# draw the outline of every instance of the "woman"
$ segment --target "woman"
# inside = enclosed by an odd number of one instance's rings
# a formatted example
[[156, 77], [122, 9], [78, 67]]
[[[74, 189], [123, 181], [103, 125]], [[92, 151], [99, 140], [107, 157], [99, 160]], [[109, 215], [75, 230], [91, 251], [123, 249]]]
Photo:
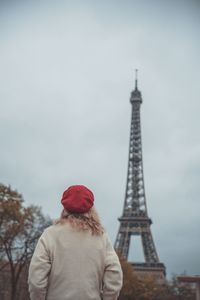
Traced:
[[120, 263], [111, 243], [100, 222], [97, 214], [93, 206], [94, 200], [94, 195], [88, 188], [82, 185], [76, 185], [68, 188], [63, 194], [61, 201], [64, 209], [59, 220], [45, 230], [39, 240], [30, 264], [28, 281], [31, 300], [113, 300], [117, 299], [122, 285], [122, 273]]

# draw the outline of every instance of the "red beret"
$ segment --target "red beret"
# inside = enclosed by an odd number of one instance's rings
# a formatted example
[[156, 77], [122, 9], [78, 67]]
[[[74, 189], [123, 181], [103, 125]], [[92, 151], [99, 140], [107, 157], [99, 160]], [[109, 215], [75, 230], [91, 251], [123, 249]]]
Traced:
[[91, 207], [93, 206], [94, 200], [94, 196], [92, 192], [86, 187], [82, 185], [72, 185], [74, 186], [70, 186], [67, 190], [65, 190], [62, 197], [61, 202], [64, 208], [68, 211], [74, 213], [83, 213], [88, 212]]

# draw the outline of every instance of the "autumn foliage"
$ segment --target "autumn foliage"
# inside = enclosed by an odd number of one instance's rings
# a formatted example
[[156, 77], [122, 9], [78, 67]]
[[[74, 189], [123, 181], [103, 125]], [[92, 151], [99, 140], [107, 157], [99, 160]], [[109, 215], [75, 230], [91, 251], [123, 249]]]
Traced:
[[43, 215], [40, 208], [36, 206], [32, 206], [24, 207], [24, 201], [21, 194], [16, 191], [11, 189], [11, 187], [0, 184], [0, 285], [1, 283], [0, 299], [20, 300], [28, 298], [27, 293], [23, 298], [22, 294], [27, 287], [27, 272], [28, 266], [38, 239], [46, 226], [49, 225], [50, 220]]
[[184, 284], [179, 282], [176, 278], [176, 276], [170, 281], [166, 281], [161, 284], [154, 278], [150, 276], [146, 276], [142, 279], [138, 277], [134, 271], [133, 266], [124, 259], [120, 257], [120, 260], [123, 272], [123, 286], [120, 295], [119, 300], [195, 300], [195, 292], [193, 288], [188, 284]]

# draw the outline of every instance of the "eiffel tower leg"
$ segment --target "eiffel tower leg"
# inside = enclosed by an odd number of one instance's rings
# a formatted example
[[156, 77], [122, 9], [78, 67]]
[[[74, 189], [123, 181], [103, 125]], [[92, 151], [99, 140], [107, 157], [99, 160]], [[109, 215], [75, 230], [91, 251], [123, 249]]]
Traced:
[[149, 228], [148, 232], [142, 232], [141, 236], [143, 248], [144, 252], [145, 260], [147, 263], [153, 263], [151, 262], [158, 263], [159, 261], [159, 259], [156, 250], [153, 240], [153, 238], [150, 230]]
[[125, 258], [128, 259], [128, 255], [130, 240], [130, 233], [128, 231], [124, 232], [120, 232], [119, 230], [115, 244], [115, 250], [121, 255]]

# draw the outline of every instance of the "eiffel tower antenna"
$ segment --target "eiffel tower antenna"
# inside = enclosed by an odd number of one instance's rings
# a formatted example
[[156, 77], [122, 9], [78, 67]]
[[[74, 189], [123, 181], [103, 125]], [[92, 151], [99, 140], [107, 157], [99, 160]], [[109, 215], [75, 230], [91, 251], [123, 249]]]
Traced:
[[138, 76], [138, 69], [135, 69], [135, 90], [137, 90], [137, 86]]
[[157, 277], [161, 279], [165, 279], [165, 266], [159, 260], [150, 227], [152, 222], [148, 215], [147, 209], [144, 179], [142, 151], [141, 121], [140, 120], [140, 110], [142, 102], [142, 96], [137, 86], [137, 76], [138, 71], [136, 68], [135, 73], [135, 88], [131, 94], [130, 101], [132, 108], [131, 124], [129, 145], [128, 168], [124, 202], [122, 216], [118, 219], [120, 223], [119, 229], [115, 243], [115, 248], [117, 252], [127, 259], [128, 258], [131, 236], [140, 236], [142, 244], [145, 261], [144, 263], [136, 262], [131, 262], [135, 270], [139, 275], [153, 273]]

